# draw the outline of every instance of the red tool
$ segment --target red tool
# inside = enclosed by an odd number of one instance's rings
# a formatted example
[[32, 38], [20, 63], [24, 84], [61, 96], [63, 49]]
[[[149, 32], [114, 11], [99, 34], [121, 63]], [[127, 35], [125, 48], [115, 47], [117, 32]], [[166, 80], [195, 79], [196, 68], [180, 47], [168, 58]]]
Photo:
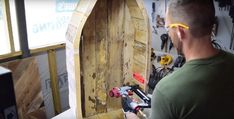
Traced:
[[[110, 97], [114, 97], [118, 98], [121, 97], [122, 99], [122, 104], [125, 108], [122, 109], [126, 109], [124, 111], [130, 110], [135, 113], [136, 113], [141, 110], [139, 109], [146, 108], [150, 108], [151, 106], [151, 98], [148, 97], [144, 92], [140, 90], [139, 85], [135, 85], [131, 86], [115, 87], [109, 92]], [[134, 92], [139, 98], [140, 96], [140, 99], [144, 102], [138, 102], [132, 97], [133, 93]]]
[[144, 80], [145, 81], [143, 76], [142, 76], [138, 73], [134, 73], [133, 76], [136, 80], [143, 84], [144, 84]]
[[132, 91], [129, 89], [133, 88], [129, 86], [125, 86], [118, 88], [119, 87], [115, 87], [111, 89], [113, 90], [109, 91], [109, 95], [110, 97], [114, 97], [118, 98], [122, 96], [123, 95], [133, 95]]

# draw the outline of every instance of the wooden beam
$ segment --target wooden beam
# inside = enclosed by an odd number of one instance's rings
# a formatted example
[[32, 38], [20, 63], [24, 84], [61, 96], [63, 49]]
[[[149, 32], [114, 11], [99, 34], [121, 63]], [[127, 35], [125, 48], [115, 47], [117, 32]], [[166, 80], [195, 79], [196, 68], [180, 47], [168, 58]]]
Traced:
[[34, 55], [38, 53], [46, 52], [50, 50], [60, 49], [64, 49], [65, 47], [65, 43], [61, 43], [63, 44], [58, 44], [49, 46], [45, 46], [40, 48], [32, 49], [30, 50], [30, 54], [33, 54]]
[[6, 28], [8, 39], [10, 43], [10, 46], [11, 52], [15, 52], [15, 47], [13, 37], [12, 27], [11, 18], [10, 9], [9, 0], [5, 0], [1, 1], [3, 2], [3, 9], [4, 13], [3, 11], [4, 16], [3, 19], [4, 17], [4, 22], [6, 22]]
[[56, 115], [62, 112], [61, 109], [61, 105], [60, 98], [59, 89], [57, 76], [57, 72], [56, 57], [56, 51], [54, 50], [49, 50], [48, 53], [49, 68], [50, 74], [51, 86], [53, 98], [53, 100], [55, 115]]
[[[65, 47], [65, 43], [61, 43], [63, 44], [51, 45], [53, 46], [47, 46], [35, 49], [31, 49], [30, 52], [30, 54], [35, 55], [39, 53], [48, 52], [46, 51], [51, 50], [64, 49]], [[19, 56], [23, 55], [22, 54], [22, 52], [21, 51], [18, 51], [14, 52], [6, 54], [0, 55], [0, 61], [5, 59], [12, 58]]]
[[16, 52], [13, 52], [8, 54], [0, 55], [0, 60], [4, 60], [4, 59], [16, 57], [22, 55], [22, 52], [20, 51]]

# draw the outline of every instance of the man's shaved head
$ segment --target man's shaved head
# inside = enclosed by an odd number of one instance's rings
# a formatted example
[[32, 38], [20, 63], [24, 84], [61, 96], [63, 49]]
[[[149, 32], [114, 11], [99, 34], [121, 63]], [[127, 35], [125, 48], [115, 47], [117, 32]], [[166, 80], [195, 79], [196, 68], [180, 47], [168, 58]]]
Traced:
[[202, 37], [206, 35], [210, 35], [212, 30], [215, 19], [215, 11], [214, 7], [213, 0], [170, 0], [168, 7], [168, 14], [172, 23], [183, 23], [189, 26], [190, 28], [190, 33], [195, 37]]

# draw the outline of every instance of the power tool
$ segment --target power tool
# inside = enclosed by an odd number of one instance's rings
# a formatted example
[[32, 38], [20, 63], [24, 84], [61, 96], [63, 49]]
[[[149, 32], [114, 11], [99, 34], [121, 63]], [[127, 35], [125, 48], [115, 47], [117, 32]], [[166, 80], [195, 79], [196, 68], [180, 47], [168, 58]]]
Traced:
[[171, 64], [173, 60], [173, 57], [170, 55], [164, 54], [166, 55], [163, 55], [159, 58], [162, 58], [160, 60], [160, 64], [163, 66], [167, 66]]
[[[121, 97], [122, 101], [122, 105], [124, 113], [129, 111], [134, 113], [137, 114], [137, 112], [138, 112], [144, 116], [145, 116], [141, 111], [141, 109], [146, 108], [151, 108], [151, 98], [147, 96], [146, 95], [142, 90], [141, 92], [139, 85], [131, 85], [129, 86], [115, 87], [111, 90], [109, 91], [109, 95], [110, 97], [114, 97], [118, 98]], [[139, 97], [141, 101], [138, 101], [133, 95], [134, 93]]]

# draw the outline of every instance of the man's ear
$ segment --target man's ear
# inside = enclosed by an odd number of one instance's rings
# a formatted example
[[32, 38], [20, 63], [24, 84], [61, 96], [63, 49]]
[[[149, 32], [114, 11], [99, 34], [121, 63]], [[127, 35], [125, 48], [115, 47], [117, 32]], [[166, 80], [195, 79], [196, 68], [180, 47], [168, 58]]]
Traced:
[[185, 37], [185, 32], [183, 28], [179, 27], [177, 27], [177, 35], [180, 40], [183, 40]]

